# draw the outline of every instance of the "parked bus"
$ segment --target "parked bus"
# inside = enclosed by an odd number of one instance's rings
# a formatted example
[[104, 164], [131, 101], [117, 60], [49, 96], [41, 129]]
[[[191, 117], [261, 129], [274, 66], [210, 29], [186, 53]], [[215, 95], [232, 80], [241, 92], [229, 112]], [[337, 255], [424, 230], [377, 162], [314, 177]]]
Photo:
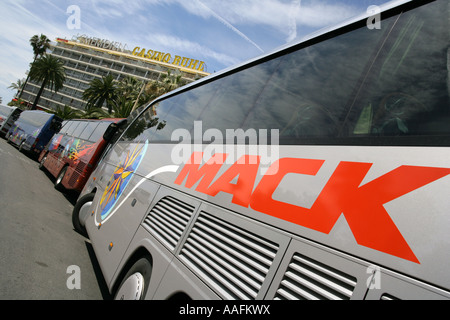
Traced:
[[0, 136], [4, 138], [12, 125], [18, 118], [22, 110], [16, 107], [12, 107], [1, 105], [0, 106]]
[[33, 157], [38, 157], [41, 152], [52, 137], [56, 133], [60, 130], [62, 123], [62, 119], [53, 114], [37, 110], [31, 110], [22, 112], [11, 128], [9, 130], [6, 137], [9, 142], [19, 147], [19, 150], [27, 152]]
[[450, 81], [449, 0], [401, 1], [383, 4], [378, 20], [367, 14], [265, 55], [182, 87], [154, 101], [131, 123], [105, 156], [82, 191], [73, 212], [73, 218], [86, 229], [108, 287], [116, 298], [169, 299], [173, 298], [212, 299], [450, 299], [450, 217]]
[[104, 136], [108, 129], [108, 137], [111, 137], [113, 133], [125, 119], [115, 119], [91, 120], [80, 120], [82, 119], [64, 121], [63, 125], [59, 133], [55, 134], [38, 158], [40, 168], [45, 169], [56, 178], [55, 183], [55, 188], [62, 190], [72, 190], [79, 192], [83, 189], [84, 185], [95, 167], [103, 152], [107, 146], [109, 141]]

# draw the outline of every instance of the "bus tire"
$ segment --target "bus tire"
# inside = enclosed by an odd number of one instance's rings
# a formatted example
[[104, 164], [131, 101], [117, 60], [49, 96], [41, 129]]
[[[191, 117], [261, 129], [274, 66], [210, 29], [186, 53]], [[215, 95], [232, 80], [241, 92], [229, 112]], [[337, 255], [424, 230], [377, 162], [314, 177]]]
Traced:
[[67, 166], [65, 166], [60, 172], [57, 177], [54, 184], [55, 189], [57, 189], [59, 191], [63, 191], [64, 189], [62, 182], [66, 173], [67, 169]]
[[126, 274], [118, 288], [115, 295], [115, 300], [140, 300], [144, 299], [149, 286], [152, 269], [152, 265], [150, 261], [149, 257], [144, 256], [136, 261]]
[[86, 237], [88, 237], [85, 226], [81, 222], [81, 220], [85, 221], [85, 220], [91, 211], [91, 207], [95, 194], [96, 193], [90, 193], [81, 197], [76, 203], [73, 210], [72, 215], [72, 223], [75, 230], [76, 231]]

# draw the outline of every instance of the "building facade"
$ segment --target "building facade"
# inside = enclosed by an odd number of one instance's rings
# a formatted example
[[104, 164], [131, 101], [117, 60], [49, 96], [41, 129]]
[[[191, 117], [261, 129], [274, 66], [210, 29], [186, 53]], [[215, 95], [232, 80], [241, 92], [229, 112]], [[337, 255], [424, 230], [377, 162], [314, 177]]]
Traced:
[[[170, 54], [136, 47], [132, 50], [127, 50], [125, 46], [120, 43], [96, 38], [90, 38], [83, 35], [69, 40], [57, 38], [52, 44], [48, 54], [55, 56], [63, 61], [66, 74], [66, 80], [63, 88], [56, 93], [46, 87], [38, 103], [38, 107], [47, 110], [54, 110], [58, 107], [70, 106], [72, 108], [84, 110], [86, 103], [82, 98], [83, 92], [88, 88], [93, 79], [111, 75], [118, 81], [127, 76], [131, 76], [142, 81], [158, 80], [169, 71], [173, 74], [181, 74], [182, 81], [188, 83], [208, 75], [204, 62], [184, 57], [174, 56]], [[22, 93], [22, 99], [32, 104], [40, 88], [41, 84], [29, 80]]]

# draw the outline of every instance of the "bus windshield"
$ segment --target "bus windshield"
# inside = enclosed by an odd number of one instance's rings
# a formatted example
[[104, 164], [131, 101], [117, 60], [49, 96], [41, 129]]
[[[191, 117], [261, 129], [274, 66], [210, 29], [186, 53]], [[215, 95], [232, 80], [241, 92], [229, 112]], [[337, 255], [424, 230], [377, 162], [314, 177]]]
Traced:
[[27, 125], [37, 128], [44, 126], [47, 122], [53, 115], [52, 114], [44, 113], [35, 113], [23, 112], [20, 117], [20, 121]]
[[6, 118], [11, 114], [14, 109], [14, 108], [7, 107], [2, 105], [0, 105], [0, 116]]

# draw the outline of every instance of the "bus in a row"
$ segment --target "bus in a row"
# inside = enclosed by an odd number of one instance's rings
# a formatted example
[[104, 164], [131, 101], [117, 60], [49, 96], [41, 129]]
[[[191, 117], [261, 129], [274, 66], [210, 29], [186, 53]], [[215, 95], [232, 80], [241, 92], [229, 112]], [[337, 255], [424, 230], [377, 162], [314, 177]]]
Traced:
[[277, 299], [450, 299], [450, 93], [450, 2], [446, 0], [396, 0], [384, 4], [375, 18], [368, 13], [242, 64], [213, 74], [162, 96], [145, 107], [113, 144], [87, 182], [74, 208], [73, 219], [86, 230], [109, 290], [119, 299], [170, 299], [174, 298], [244, 300]]
[[8, 106], [0, 105], [0, 136], [4, 138], [13, 124], [18, 118], [22, 110], [16, 107], [12, 107]]
[[55, 134], [39, 156], [39, 167], [47, 171], [56, 178], [55, 183], [55, 188], [62, 190], [72, 190], [76, 192], [80, 192], [91, 173], [95, 168], [103, 152], [116, 131], [125, 119], [111, 118], [112, 119], [93, 120], [77, 119], [64, 121], [61, 130]]
[[32, 158], [37, 158], [46, 145], [55, 133], [56, 133], [60, 130], [62, 123], [62, 119], [53, 114], [38, 110], [28, 110], [20, 113], [19, 117], [15, 120], [7, 132], [5, 137], [8, 141], [10, 143], [17, 146], [20, 150], [29, 153]]

